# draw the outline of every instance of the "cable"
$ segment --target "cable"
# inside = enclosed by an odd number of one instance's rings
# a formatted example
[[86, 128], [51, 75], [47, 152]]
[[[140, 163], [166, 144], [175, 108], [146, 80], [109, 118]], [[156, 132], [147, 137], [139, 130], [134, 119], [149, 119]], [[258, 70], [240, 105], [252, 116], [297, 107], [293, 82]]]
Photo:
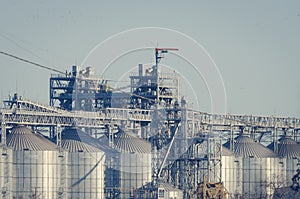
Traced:
[[65, 73], [56, 69], [51, 68], [47, 66], [36, 63], [20, 57], [14, 55], [1, 51], [0, 52], [2, 54], [8, 56], [21, 61], [37, 66], [42, 68], [56, 72], [61, 74], [65, 74]]
[[[62, 74], [66, 74], [65, 73], [56, 69], [51, 68], [47, 66], [36, 63], [25, 59], [8, 53], [1, 51], [0, 52], [1, 54], [17, 59], [36, 66], [49, 70]], [[155, 100], [148, 98], [132, 93], [130, 93], [130, 95], [138, 97], [144, 99], [151, 101], [156, 102]], [[122, 87], [121, 89], [119, 88], [115, 88], [117, 89], [111, 89], [115, 91], [119, 90], [123, 93], [127, 93], [129, 92], [121, 91]]]

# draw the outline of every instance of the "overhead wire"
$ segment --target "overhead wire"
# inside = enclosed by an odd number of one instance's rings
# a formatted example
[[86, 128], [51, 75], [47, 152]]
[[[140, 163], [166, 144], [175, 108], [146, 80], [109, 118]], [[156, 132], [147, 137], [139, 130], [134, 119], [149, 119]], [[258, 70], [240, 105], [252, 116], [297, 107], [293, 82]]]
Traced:
[[0, 51], [1, 54], [5, 55], [18, 60], [34, 65], [41, 68], [56, 72], [61, 74], [65, 74], [65, 72], [60, 71], [56, 69], [43, 65], [29, 60], [25, 59], [15, 55], [2, 51]]
[[[41, 68], [56, 72], [61, 74], [65, 74], [66, 73], [53, 68], [40, 64], [26, 59], [20, 57], [3, 51], [0, 51], [1, 54], [5, 55], [18, 60], [34, 65]], [[122, 87], [121, 89], [117, 88], [116, 89], [112, 88], [112, 91], [119, 91], [123, 93], [127, 93], [128, 95], [128, 93], [132, 96], [135, 96], [149, 101], [156, 102], [156, 100], [149, 98], [145, 97], [132, 93], [127, 92], [123, 91], [122, 92]]]

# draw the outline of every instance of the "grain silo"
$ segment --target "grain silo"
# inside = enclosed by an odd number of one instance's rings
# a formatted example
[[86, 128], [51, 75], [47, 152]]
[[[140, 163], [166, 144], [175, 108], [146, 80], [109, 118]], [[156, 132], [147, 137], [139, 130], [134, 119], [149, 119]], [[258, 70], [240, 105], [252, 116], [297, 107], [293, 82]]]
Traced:
[[146, 141], [140, 138], [136, 137], [136, 135], [130, 132], [119, 131], [119, 132], [115, 134], [114, 140], [113, 144], [115, 149], [120, 153], [119, 158], [119, 180], [120, 198], [125, 199], [130, 198], [136, 189], [151, 181], [152, 176], [151, 174], [152, 170], [151, 165], [151, 145]]
[[1, 170], [2, 191], [2, 198], [58, 198], [58, 194], [61, 185], [59, 180], [60, 174], [59, 168], [60, 162], [60, 157], [58, 157], [58, 147], [39, 134], [32, 133], [31, 130], [24, 126], [16, 126], [6, 135], [6, 145], [7, 149], [2, 148], [1, 159], [3, 168]]
[[[265, 198], [271, 195], [273, 190], [271, 186], [273, 186], [274, 180], [273, 178], [275, 174], [276, 168], [278, 164], [278, 159], [276, 154], [269, 149], [265, 147], [260, 143], [256, 142], [247, 135], [241, 134], [235, 140], [233, 151], [234, 154], [237, 158], [236, 163], [240, 165], [241, 169], [241, 173], [237, 176], [237, 185], [241, 183], [241, 192], [244, 197]], [[229, 141], [224, 145], [229, 148]]]
[[273, 146], [275, 146], [274, 142], [267, 147], [275, 152], [276, 152], [281, 159], [279, 163], [279, 165], [281, 168], [278, 172], [277, 178], [279, 182], [281, 182], [282, 187], [283, 186], [290, 186], [292, 183], [292, 177], [295, 175], [298, 168], [299, 162], [298, 158], [300, 158], [300, 145], [288, 136], [285, 135], [277, 141], [277, 149], [275, 150], [276, 147]]
[[222, 147], [222, 170], [221, 179], [227, 192], [228, 198], [235, 198], [235, 196], [241, 194], [241, 183], [239, 178], [241, 175], [241, 167], [239, 163], [238, 158], [235, 157], [232, 151], [231, 151], [225, 147]]
[[62, 133], [61, 147], [68, 152], [65, 153], [65, 160], [66, 166], [64, 169], [63, 175], [61, 176], [65, 181], [65, 186], [63, 191], [65, 195], [64, 198], [104, 198], [104, 167], [105, 155], [103, 151], [96, 147], [97, 145], [97, 140], [91, 137], [79, 129], [77, 128], [66, 128]]
[[12, 157], [13, 152], [12, 149], [8, 148], [2, 144], [1, 143], [0, 150], [1, 157], [0, 160], [0, 182], [1, 194], [1, 198], [7, 198], [12, 197], [11, 190], [12, 192], [11, 181], [12, 181], [11, 174], [11, 169], [13, 155]]

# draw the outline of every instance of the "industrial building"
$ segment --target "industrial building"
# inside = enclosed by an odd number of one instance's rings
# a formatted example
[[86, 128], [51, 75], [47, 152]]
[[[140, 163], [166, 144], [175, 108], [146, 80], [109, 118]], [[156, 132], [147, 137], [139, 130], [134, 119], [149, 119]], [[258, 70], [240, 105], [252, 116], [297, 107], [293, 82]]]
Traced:
[[53, 74], [50, 78], [49, 106], [33, 102], [17, 94], [4, 101], [4, 106], [0, 109], [1, 135], [0, 182], [1, 198], [90, 198], [124, 199], [131, 198], [171, 199], [216, 198], [273, 198], [279, 190], [293, 187], [291, 194], [299, 192], [299, 179], [295, 177], [299, 168], [300, 149], [299, 140], [300, 118], [265, 116], [220, 114], [211, 114], [191, 109], [183, 96], [180, 95], [180, 79], [177, 73], [163, 68], [159, 63], [166, 53], [178, 49], [164, 48], [155, 48], [155, 63], [150, 67], [139, 64], [137, 73], [129, 75], [130, 84], [120, 88], [112, 88], [107, 80], [96, 77], [92, 67], [82, 68], [73, 65], [71, 73]]

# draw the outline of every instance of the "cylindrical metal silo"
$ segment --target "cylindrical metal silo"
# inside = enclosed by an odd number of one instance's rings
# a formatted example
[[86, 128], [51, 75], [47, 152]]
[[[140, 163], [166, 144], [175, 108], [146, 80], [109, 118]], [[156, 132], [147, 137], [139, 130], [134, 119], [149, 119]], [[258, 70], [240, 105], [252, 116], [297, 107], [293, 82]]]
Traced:
[[152, 171], [151, 164], [151, 145], [146, 141], [140, 138], [136, 137], [134, 133], [120, 131], [115, 135], [114, 142], [114, 148], [120, 152], [120, 170], [119, 174], [120, 184], [120, 199], [127, 199], [133, 196], [134, 191], [138, 188], [151, 181], [151, 176], [152, 178], [151, 171]]
[[241, 166], [240, 166], [238, 158], [235, 157], [232, 151], [231, 151], [225, 147], [222, 147], [222, 172], [221, 177], [222, 175], [222, 181], [227, 192], [228, 198], [235, 198], [235, 196], [241, 194], [241, 183], [237, 183], [241, 180], [239, 180], [241, 173]]
[[[269, 197], [272, 193], [273, 189], [272, 188], [274, 182], [273, 178], [276, 170], [278, 159], [276, 154], [261, 144], [255, 141], [249, 137], [242, 134], [236, 138], [233, 150], [234, 155], [239, 159], [235, 159], [240, 165], [241, 169], [241, 173], [239, 179], [242, 181], [237, 183], [241, 183], [242, 187], [241, 193], [245, 197], [256, 197], [254, 198]], [[226, 146], [230, 143], [226, 143], [225, 146]]]
[[58, 150], [57, 146], [39, 134], [35, 134], [29, 129], [24, 126], [17, 126], [8, 133], [6, 143], [8, 149], [3, 151], [1, 160], [4, 167], [2, 172], [2, 174], [6, 181], [2, 188], [6, 193], [2, 192], [2, 198], [57, 198], [58, 191], [60, 187], [59, 179], [60, 175], [58, 168], [59, 163]]
[[104, 152], [97, 147], [97, 143], [98, 141], [77, 128], [66, 128], [62, 133], [61, 147], [68, 152], [65, 153], [65, 160], [66, 166], [64, 172], [64, 176], [61, 177], [65, 179], [65, 184], [63, 192], [64, 198], [73, 198], [71, 199], [80, 198], [94, 198], [92, 199], [104, 198], [104, 166], [105, 156]]
[[279, 162], [279, 165], [280, 169], [277, 176], [278, 180], [281, 184], [281, 186], [288, 186], [292, 185], [292, 178], [296, 173], [298, 166], [300, 155], [300, 145], [296, 142], [290, 138], [286, 136], [284, 136], [278, 140], [277, 146], [277, 150], [274, 149], [274, 142], [269, 145], [268, 148], [276, 152], [281, 159]]
[[11, 197], [11, 193], [9, 192], [9, 188], [11, 192], [11, 188], [10, 186], [11, 182], [11, 168], [10, 168], [12, 164], [12, 149], [8, 148], [5, 146], [1, 144], [0, 149], [0, 156], [1, 154], [0, 161], [0, 184], [1, 194], [1, 198], [6, 198]]

